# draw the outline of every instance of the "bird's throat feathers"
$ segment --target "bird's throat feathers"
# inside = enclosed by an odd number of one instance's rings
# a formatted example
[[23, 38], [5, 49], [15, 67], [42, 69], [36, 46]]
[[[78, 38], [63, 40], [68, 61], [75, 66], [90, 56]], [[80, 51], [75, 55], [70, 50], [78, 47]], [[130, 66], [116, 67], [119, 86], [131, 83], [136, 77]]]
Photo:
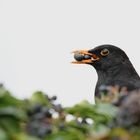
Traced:
[[98, 78], [99, 78], [103, 80], [108, 79], [110, 77], [114, 77], [114, 79], [121, 78], [119, 77], [124, 78], [128, 78], [128, 79], [132, 76], [137, 77], [135, 78], [139, 78], [139, 77], [132, 64], [129, 60], [130, 59], [124, 59], [126, 60], [121, 63], [118, 63], [117, 65], [117, 63], [113, 65], [109, 66], [104, 66], [104, 64], [101, 68], [101, 65], [99, 70], [97, 65], [96, 67], [95, 65], [96, 72], [97, 70]]

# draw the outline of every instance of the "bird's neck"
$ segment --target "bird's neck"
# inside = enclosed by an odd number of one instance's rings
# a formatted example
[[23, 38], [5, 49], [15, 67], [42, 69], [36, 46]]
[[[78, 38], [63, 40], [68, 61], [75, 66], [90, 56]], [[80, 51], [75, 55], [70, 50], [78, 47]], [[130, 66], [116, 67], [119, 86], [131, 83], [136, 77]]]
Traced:
[[124, 78], [129, 79], [133, 76], [134, 77], [137, 79], [138, 78], [139, 80], [139, 75], [138, 75], [130, 61], [127, 61], [129, 62], [120, 65], [120, 64], [109, 67], [108, 68], [108, 69], [97, 70], [98, 78], [104, 80], [108, 79], [108, 77], [113, 77], [111, 78], [118, 80], [116, 79], [120, 79], [120, 77]]

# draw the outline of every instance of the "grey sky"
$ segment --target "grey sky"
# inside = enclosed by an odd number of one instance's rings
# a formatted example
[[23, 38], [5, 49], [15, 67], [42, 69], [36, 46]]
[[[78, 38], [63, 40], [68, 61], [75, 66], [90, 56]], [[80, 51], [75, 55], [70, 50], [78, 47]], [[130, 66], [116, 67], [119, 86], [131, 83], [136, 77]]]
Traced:
[[65, 105], [71, 105], [85, 99], [93, 101], [94, 93], [94, 89], [97, 79], [96, 71], [90, 66], [86, 65], [73, 65], [69, 63], [73, 60], [73, 56], [70, 52], [76, 49], [90, 49], [98, 45], [105, 44], [113, 44], [125, 50], [139, 74], [140, 72], [139, 58], [140, 48], [140, 10], [139, 6], [140, 4], [139, 0], [107, 0], [105, 1], [97, 0], [26, 0], [0, 0], [0, 81], [4, 83], [6, 87], [12, 91], [14, 95], [21, 98], [30, 96], [33, 91], [38, 90], [42, 90], [51, 95], [58, 95], [59, 101], [60, 102]]

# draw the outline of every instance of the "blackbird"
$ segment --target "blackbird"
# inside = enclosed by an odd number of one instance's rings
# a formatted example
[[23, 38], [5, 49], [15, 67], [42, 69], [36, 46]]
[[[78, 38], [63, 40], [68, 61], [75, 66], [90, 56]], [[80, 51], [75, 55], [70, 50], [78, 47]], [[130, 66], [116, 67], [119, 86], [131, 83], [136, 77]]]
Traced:
[[90, 50], [79, 50], [73, 51], [74, 55], [75, 61], [71, 63], [78, 64], [88, 64], [92, 66], [96, 69], [98, 77], [98, 79], [95, 90], [95, 96], [101, 97], [100, 92], [101, 87], [106, 86], [118, 86], [121, 88], [126, 87], [128, 91], [131, 91], [136, 90], [140, 88], [140, 78], [129, 59], [125, 52], [121, 49], [115, 46], [106, 44], [107, 45], [101, 45], [94, 48]]

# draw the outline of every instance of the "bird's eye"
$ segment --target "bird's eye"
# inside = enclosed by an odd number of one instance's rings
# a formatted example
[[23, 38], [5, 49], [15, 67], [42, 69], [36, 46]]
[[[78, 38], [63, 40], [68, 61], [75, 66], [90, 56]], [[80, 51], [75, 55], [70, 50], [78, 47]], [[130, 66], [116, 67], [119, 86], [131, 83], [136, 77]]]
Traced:
[[109, 50], [107, 49], [103, 49], [101, 52], [102, 57], [103, 56], [107, 56], [109, 54]]

